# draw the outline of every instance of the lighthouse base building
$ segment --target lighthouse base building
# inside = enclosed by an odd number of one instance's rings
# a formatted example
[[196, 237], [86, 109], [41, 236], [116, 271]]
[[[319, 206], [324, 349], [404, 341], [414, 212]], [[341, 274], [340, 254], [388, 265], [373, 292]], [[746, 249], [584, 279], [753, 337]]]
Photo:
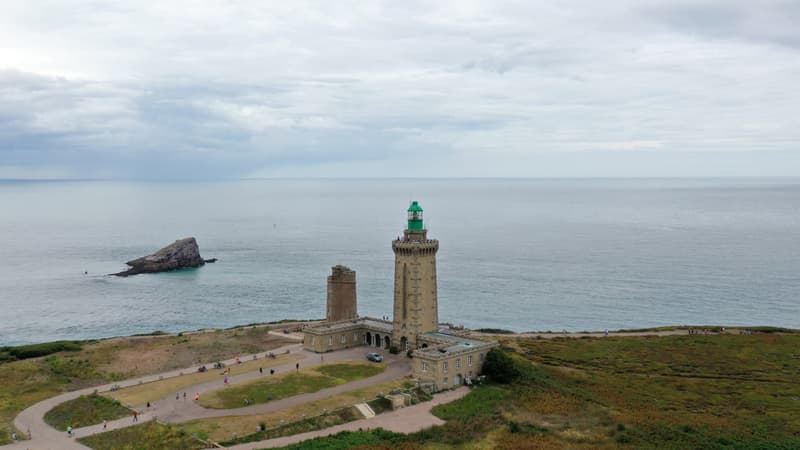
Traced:
[[428, 239], [422, 218], [423, 210], [415, 200], [408, 209], [408, 222], [403, 234], [392, 242], [395, 259], [393, 316], [390, 321], [357, 315], [355, 272], [344, 266], [334, 266], [328, 280], [326, 321], [321, 324], [304, 328], [304, 347], [311, 352], [323, 353], [358, 346], [363, 346], [408, 353], [413, 359], [413, 376], [419, 380], [421, 386], [431, 391], [437, 391], [468, 383], [480, 373], [486, 353], [499, 343], [470, 338], [468, 331], [451, 329], [438, 323], [438, 300], [436, 268], [436, 257], [439, 247], [438, 240]]

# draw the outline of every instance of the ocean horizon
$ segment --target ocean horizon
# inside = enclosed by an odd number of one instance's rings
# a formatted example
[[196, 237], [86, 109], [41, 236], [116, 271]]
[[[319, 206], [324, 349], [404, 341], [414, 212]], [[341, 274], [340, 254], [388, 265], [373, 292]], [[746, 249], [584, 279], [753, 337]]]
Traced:
[[[417, 199], [423, 207], [430, 238], [439, 239], [438, 280], [440, 320], [469, 327], [503, 328], [518, 331], [579, 331], [695, 324], [800, 327], [800, 259], [800, 178], [503, 178], [381, 179], [299, 178], [160, 182], [87, 180], [0, 180], [0, 346], [57, 340], [101, 338], [162, 330], [179, 331], [291, 319], [324, 318], [326, 283], [332, 265], [344, 264], [357, 272], [359, 313], [364, 316], [391, 315], [393, 271], [391, 241], [403, 231], [408, 203]], [[121, 278], [106, 275], [125, 269], [124, 262], [147, 254], [188, 235], [197, 238], [203, 258], [218, 258], [219, 262], [196, 269]]]

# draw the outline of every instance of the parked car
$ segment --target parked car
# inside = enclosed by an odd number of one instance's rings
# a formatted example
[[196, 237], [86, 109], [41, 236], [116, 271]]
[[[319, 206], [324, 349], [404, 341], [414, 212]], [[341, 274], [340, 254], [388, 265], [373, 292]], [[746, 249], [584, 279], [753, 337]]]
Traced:
[[369, 361], [378, 362], [383, 362], [383, 358], [380, 354], [372, 352], [374, 353], [368, 353], [366, 356]]

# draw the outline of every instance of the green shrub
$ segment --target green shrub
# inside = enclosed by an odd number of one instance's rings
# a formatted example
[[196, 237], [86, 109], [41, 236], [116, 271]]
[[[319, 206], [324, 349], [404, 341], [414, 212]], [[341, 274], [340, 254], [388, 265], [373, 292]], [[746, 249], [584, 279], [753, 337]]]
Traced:
[[26, 345], [14, 347], [8, 347], [6, 351], [8, 354], [19, 360], [45, 356], [58, 352], [65, 351], [77, 351], [81, 350], [81, 345], [79, 342], [71, 341], [56, 341], [46, 343]]
[[510, 383], [519, 376], [519, 372], [513, 359], [510, 355], [503, 351], [493, 347], [487, 354], [482, 371], [490, 380], [500, 383], [506, 384]]
[[386, 411], [391, 409], [391, 401], [384, 397], [380, 397], [369, 401], [367, 403], [372, 409], [376, 414], [380, 414]]
[[517, 334], [513, 331], [504, 329], [494, 328], [480, 328], [475, 330], [476, 332], [492, 334]]
[[389, 348], [389, 352], [392, 354], [398, 354], [400, 350], [399, 349], [396, 345], [391, 345]]

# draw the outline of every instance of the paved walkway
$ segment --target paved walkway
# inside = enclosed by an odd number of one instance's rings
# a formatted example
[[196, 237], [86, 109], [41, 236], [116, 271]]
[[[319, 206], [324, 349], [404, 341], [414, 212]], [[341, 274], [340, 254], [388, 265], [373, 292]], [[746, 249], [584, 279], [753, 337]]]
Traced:
[[431, 408], [437, 405], [450, 402], [462, 397], [470, 391], [467, 387], [462, 387], [455, 390], [435, 395], [433, 400], [379, 415], [371, 419], [363, 419], [315, 431], [289, 436], [228, 447], [229, 450], [249, 450], [279, 447], [288, 445], [316, 437], [332, 435], [345, 430], [351, 431], [381, 428], [397, 432], [406, 433], [416, 432], [429, 427], [444, 424], [442, 420], [430, 413]]
[[[183, 388], [189, 397], [185, 402], [182, 397], [176, 401], [173, 393], [152, 402], [148, 409], [143, 405], [133, 405], [142, 412], [139, 417], [139, 423], [157, 418], [162, 421], [176, 423], [194, 419], [270, 412], [393, 379], [400, 378], [410, 373], [410, 363], [406, 358], [392, 355], [386, 355], [387, 369], [378, 375], [307, 394], [303, 394], [267, 403], [233, 409], [206, 409], [193, 401], [194, 393], [202, 394], [224, 387], [221, 371], [219, 379]], [[56, 430], [44, 422], [43, 418], [46, 412], [64, 402], [95, 392], [108, 392], [115, 384], [123, 388], [179, 376], [197, 371], [195, 367], [156, 374], [65, 393], [39, 402], [24, 410], [14, 419], [16, 429], [32, 434], [32, 439], [1, 447], [10, 450], [26, 449], [35, 450], [85, 450], [89, 448], [66, 436], [65, 432]], [[300, 363], [300, 370], [323, 363], [364, 358], [365, 347], [360, 347], [329, 353], [322, 356], [303, 350], [301, 344], [291, 344], [256, 355], [258, 359], [265, 359], [269, 353], [282, 354], [288, 350], [292, 353], [302, 358], [269, 368], [279, 373], [296, 370], [295, 365]], [[270, 376], [268, 370], [264, 375], [255, 370], [250, 372], [228, 377], [231, 385], [257, 378]], [[132, 416], [108, 422], [106, 431], [135, 425]], [[83, 437], [104, 431], [101, 424], [74, 430], [75, 437]], [[223, 361], [226, 365], [236, 364], [236, 358]], [[211, 367], [213, 362], [205, 365]]]

